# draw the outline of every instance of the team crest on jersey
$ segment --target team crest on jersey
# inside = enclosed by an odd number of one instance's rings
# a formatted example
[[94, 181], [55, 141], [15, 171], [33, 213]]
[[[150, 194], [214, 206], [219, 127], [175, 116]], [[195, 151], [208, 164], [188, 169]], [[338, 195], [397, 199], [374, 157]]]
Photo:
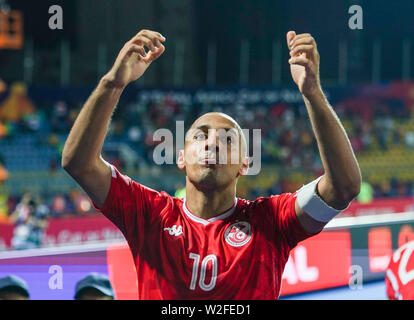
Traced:
[[224, 236], [227, 243], [235, 247], [240, 247], [244, 245], [250, 241], [251, 237], [251, 227], [250, 223], [242, 221], [243, 222], [238, 222], [233, 224], [228, 227], [226, 231]]

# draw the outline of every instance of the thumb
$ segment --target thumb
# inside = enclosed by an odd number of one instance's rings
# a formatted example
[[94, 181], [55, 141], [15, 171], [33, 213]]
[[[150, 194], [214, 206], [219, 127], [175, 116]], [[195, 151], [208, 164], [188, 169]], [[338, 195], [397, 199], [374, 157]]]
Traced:
[[295, 31], [289, 31], [286, 36], [287, 40], [287, 44], [289, 49], [290, 49], [290, 43], [294, 38], [296, 35]]

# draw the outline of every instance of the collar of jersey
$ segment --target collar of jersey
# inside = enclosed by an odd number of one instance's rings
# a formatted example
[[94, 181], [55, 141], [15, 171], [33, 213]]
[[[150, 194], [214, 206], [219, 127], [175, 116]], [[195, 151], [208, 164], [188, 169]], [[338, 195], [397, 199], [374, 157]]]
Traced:
[[197, 216], [191, 213], [191, 211], [187, 208], [186, 201], [184, 198], [183, 206], [183, 210], [188, 217], [192, 220], [201, 224], [206, 225], [213, 221], [222, 220], [230, 216], [234, 211], [237, 205], [238, 199], [236, 196], [235, 199], [233, 206], [230, 209], [223, 213], [217, 216], [208, 219], [204, 219]]

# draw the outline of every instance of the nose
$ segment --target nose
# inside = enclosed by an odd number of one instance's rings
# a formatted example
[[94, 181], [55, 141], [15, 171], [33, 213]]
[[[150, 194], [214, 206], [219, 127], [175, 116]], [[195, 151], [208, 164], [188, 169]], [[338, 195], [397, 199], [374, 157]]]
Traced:
[[216, 152], [220, 151], [219, 150], [219, 137], [216, 131], [217, 130], [209, 130], [208, 139], [206, 139], [205, 147], [205, 151]]

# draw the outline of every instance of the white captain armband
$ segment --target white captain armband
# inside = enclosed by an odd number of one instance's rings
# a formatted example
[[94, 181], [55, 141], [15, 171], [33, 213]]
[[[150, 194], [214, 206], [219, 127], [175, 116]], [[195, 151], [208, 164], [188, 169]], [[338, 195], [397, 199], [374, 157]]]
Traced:
[[112, 165], [102, 158], [101, 158], [104, 163], [105, 163], [109, 168], [110, 166], [111, 172], [112, 177], [117, 178], [116, 173], [116, 172], [113, 165]]
[[322, 176], [307, 185], [305, 185], [297, 191], [297, 199], [299, 207], [310, 216], [315, 220], [322, 222], [328, 222], [336, 216], [347, 208], [339, 210], [331, 207], [325, 203], [323, 199], [317, 194], [316, 189], [318, 182], [321, 180]]

